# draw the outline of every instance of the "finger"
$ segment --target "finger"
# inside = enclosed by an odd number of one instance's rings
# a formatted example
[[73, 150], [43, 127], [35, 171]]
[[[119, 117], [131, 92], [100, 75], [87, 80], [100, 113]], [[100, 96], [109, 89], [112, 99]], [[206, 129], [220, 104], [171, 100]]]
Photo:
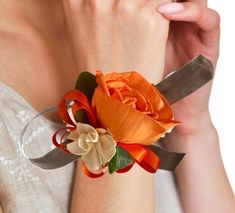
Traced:
[[200, 3], [204, 5], [207, 5], [207, 2], [209, 1], [205, 0], [173, 0], [173, 2], [195, 2]]
[[180, 21], [193, 22], [198, 25], [198, 26], [202, 31], [206, 32], [210, 32], [219, 28], [220, 21], [220, 17], [218, 13], [215, 11], [202, 5], [201, 3], [193, 2], [185, 2], [183, 3], [169, 3], [163, 4], [158, 7], [158, 11], [164, 15], [167, 19], [176, 21]]

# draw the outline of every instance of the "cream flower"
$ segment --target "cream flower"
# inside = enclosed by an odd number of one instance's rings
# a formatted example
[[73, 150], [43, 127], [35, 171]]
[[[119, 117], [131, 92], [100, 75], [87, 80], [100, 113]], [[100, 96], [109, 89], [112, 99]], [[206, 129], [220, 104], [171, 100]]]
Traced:
[[116, 150], [116, 142], [110, 133], [106, 130], [102, 128], [96, 128], [96, 129], [90, 125], [82, 123], [77, 123], [76, 130], [72, 131], [67, 137], [69, 139], [74, 141], [68, 144], [67, 145], [67, 149], [72, 153], [76, 155], [82, 155], [82, 159], [83, 159], [88, 169], [93, 171], [101, 169], [105, 166], [106, 163], [110, 161], [115, 154]]

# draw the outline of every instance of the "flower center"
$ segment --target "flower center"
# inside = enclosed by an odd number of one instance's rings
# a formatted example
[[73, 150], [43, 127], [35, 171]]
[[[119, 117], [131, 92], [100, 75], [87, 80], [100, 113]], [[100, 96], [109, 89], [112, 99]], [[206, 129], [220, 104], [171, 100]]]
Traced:
[[97, 132], [93, 131], [91, 132], [89, 132], [86, 136], [85, 140], [86, 142], [90, 142], [97, 143], [99, 140], [99, 134]]

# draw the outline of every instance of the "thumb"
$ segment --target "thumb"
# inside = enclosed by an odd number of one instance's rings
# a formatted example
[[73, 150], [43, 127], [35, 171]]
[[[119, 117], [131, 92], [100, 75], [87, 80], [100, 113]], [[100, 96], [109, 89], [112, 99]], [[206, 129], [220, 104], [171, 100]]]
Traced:
[[180, 21], [193, 22], [198, 25], [198, 26], [202, 31], [206, 32], [210, 32], [216, 29], [218, 29], [220, 22], [220, 17], [218, 13], [216, 11], [209, 8], [205, 5], [198, 2], [186, 2], [182, 3], [170, 3], [162, 4], [158, 7], [158, 11], [164, 15], [167, 19], [176, 21]]

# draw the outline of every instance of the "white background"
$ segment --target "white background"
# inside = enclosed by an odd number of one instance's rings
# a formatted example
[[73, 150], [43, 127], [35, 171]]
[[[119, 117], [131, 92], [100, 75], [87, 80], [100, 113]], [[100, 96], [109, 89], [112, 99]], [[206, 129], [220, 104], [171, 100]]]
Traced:
[[221, 35], [220, 52], [220, 56], [217, 67], [216, 73], [214, 79], [212, 91], [210, 101], [210, 110], [213, 122], [219, 134], [221, 151], [222, 156], [224, 164], [226, 171], [234, 192], [235, 192], [235, 52], [235, 9], [235, 1], [231, 0], [209, 0], [209, 7], [210, 7], [218, 11], [221, 17]]

